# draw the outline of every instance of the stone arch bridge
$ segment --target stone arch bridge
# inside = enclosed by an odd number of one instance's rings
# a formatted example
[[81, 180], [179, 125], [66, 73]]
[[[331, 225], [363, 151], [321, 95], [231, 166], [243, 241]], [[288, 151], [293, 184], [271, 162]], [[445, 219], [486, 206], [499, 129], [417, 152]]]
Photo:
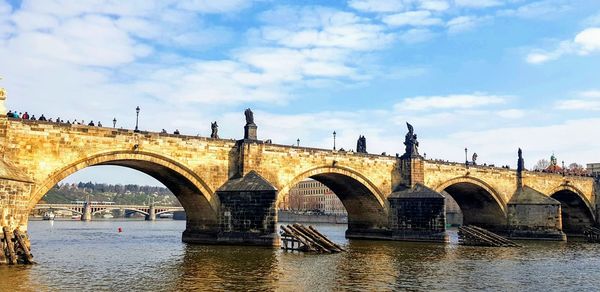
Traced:
[[276, 225], [277, 218], [276, 205], [296, 183], [310, 177], [326, 185], [339, 197], [349, 213], [347, 237], [404, 240], [444, 240], [445, 220], [443, 194], [452, 196], [463, 210], [465, 224], [475, 224], [507, 233], [514, 237], [564, 239], [564, 233], [580, 234], [582, 226], [596, 223], [598, 185], [593, 178], [439, 162], [424, 159], [415, 152], [396, 157], [271, 144], [256, 139], [256, 126], [253, 122], [246, 125], [245, 140], [232, 140], [167, 134], [7, 118], [4, 114], [0, 119], [0, 208], [0, 225], [27, 229], [28, 213], [52, 187], [63, 179], [81, 169], [101, 165], [117, 165], [141, 171], [159, 180], [177, 196], [188, 215], [182, 241], [205, 243], [278, 245]]
[[44, 210], [61, 210], [70, 211], [81, 216], [81, 220], [87, 221], [91, 219], [94, 214], [101, 212], [113, 210], [119, 210], [135, 212], [146, 216], [146, 220], [155, 220], [157, 215], [160, 215], [166, 213], [171, 213], [177, 211], [184, 211], [183, 207], [149, 205], [150, 206], [140, 205], [124, 205], [106, 204], [98, 203], [100, 204], [88, 203], [87, 202], [80, 204], [36, 204], [33, 209]]

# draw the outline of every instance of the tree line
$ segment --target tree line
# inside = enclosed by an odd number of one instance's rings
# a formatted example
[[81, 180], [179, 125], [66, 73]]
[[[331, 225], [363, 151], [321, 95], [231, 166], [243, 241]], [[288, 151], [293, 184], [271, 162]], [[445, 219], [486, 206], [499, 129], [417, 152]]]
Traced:
[[43, 198], [41, 202], [53, 204], [70, 203], [74, 201], [106, 201], [114, 202], [115, 204], [134, 205], [144, 205], [153, 203], [159, 205], [176, 206], [180, 206], [179, 202], [168, 188], [156, 186], [143, 186], [135, 184], [113, 184], [86, 182], [81, 182], [77, 183], [64, 183], [55, 185]]

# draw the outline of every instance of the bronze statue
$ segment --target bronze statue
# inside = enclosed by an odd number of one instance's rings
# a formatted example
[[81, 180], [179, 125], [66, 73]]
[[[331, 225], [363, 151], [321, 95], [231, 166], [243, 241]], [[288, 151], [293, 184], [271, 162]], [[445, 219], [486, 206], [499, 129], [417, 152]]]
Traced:
[[211, 123], [211, 138], [219, 139], [218, 132], [218, 125], [216, 121], [213, 123]]
[[249, 107], [248, 109], [246, 109], [244, 113], [246, 118], [246, 123], [247, 125], [252, 124], [254, 124], [253, 112], [252, 111]]
[[473, 165], [477, 165], [476, 162], [478, 156], [477, 153], [473, 153], [472, 158], [472, 163]]
[[517, 168], [517, 172], [520, 173], [525, 170], [524, 164], [524, 160], [522, 154], [522, 149], [520, 148], [518, 148], [518, 157]]
[[359, 153], [367, 153], [366, 146], [366, 138], [363, 136], [359, 136], [359, 140], [358, 138], [357, 143], [356, 152]]
[[402, 158], [415, 157], [420, 157], [418, 150], [419, 143], [417, 139], [417, 135], [415, 134], [414, 133], [414, 129], [412, 125], [407, 122], [406, 124], [408, 129], [408, 132], [405, 137], [405, 153], [400, 157]]

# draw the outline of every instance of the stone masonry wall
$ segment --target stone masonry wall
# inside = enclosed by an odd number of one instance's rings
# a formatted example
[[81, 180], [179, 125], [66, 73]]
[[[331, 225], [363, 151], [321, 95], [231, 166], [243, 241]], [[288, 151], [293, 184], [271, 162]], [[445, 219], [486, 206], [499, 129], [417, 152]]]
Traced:
[[[505, 204], [510, 200], [512, 196], [516, 191], [516, 170], [497, 168], [493, 167], [473, 166], [466, 168], [464, 164], [454, 163], [440, 163], [429, 161], [425, 161], [425, 185], [440, 192], [439, 188], [450, 181], [470, 182], [476, 184], [484, 184], [488, 186], [499, 195], [501, 201]], [[580, 191], [589, 202], [593, 202], [595, 198], [593, 196], [593, 178], [588, 177], [570, 176], [563, 177], [562, 175], [558, 174], [531, 172], [525, 171], [523, 177], [523, 183], [543, 193], [548, 196], [552, 195], [554, 190], [559, 189], [565, 185], [575, 188]]]
[[[128, 130], [53, 123], [36, 121], [28, 121], [9, 119], [4, 157], [20, 169], [36, 183], [33, 189], [50, 187], [63, 178], [59, 173], [68, 166], [80, 162], [90, 160], [89, 165], [84, 162], [84, 166], [89, 166], [103, 159], [93, 159], [95, 156], [117, 152], [126, 153], [146, 153], [150, 156], [156, 156], [158, 160], [167, 160], [191, 170], [205, 185], [205, 189], [209, 196], [230, 177], [230, 157], [232, 150], [235, 146], [236, 141], [144, 132], [138, 133]], [[49, 186], [40, 185], [54, 176], [56, 176]], [[126, 158], [127, 154], [119, 157]]]
[[370, 186], [383, 202], [400, 180], [397, 159], [394, 157], [364, 154], [352, 152], [335, 151], [320, 149], [284, 146], [272, 144], [255, 143], [245, 145], [244, 152], [243, 170], [244, 174], [252, 170], [256, 170], [279, 190], [280, 195], [284, 195], [298, 182], [316, 174], [331, 172], [341, 173]]
[[0, 179], [0, 212], [1, 216], [0, 221], [0, 226], [8, 226], [11, 230], [17, 227], [24, 231], [27, 230], [28, 216], [28, 205], [32, 184], [30, 183], [4, 179]]

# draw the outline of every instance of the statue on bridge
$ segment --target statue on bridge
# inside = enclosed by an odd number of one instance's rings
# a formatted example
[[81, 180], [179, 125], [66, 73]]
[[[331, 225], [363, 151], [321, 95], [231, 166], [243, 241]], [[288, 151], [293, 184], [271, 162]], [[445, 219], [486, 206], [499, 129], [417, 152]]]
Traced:
[[518, 157], [517, 168], [517, 172], [520, 173], [524, 170], [525, 170], [524, 164], [524, 160], [522, 154], [522, 149], [520, 148], [518, 148]]
[[421, 157], [418, 152], [418, 149], [419, 143], [417, 139], [417, 135], [415, 134], [414, 133], [414, 129], [412, 125], [407, 122], [408, 133], [405, 136], [405, 143], [404, 141], [405, 149], [405, 153], [400, 157], [403, 158], [419, 158]]
[[254, 119], [252, 110], [249, 108], [247, 108], [244, 113], [245, 115], [246, 120], [246, 124], [249, 125], [254, 124]]
[[219, 138], [218, 133], [218, 126], [216, 121], [213, 123], [211, 123], [211, 136], [209, 137], [217, 139]]
[[472, 165], [477, 165], [476, 161], [478, 157], [477, 153], [473, 153], [472, 158]]
[[247, 140], [257, 140], [257, 126], [254, 122], [254, 118], [252, 110], [249, 108], [247, 108], [244, 113], [245, 115], [246, 120], [246, 124], [244, 127], [244, 139]]
[[359, 140], [358, 138], [357, 143], [356, 152], [359, 153], [367, 153], [366, 146], [366, 138], [363, 136], [359, 136]]

